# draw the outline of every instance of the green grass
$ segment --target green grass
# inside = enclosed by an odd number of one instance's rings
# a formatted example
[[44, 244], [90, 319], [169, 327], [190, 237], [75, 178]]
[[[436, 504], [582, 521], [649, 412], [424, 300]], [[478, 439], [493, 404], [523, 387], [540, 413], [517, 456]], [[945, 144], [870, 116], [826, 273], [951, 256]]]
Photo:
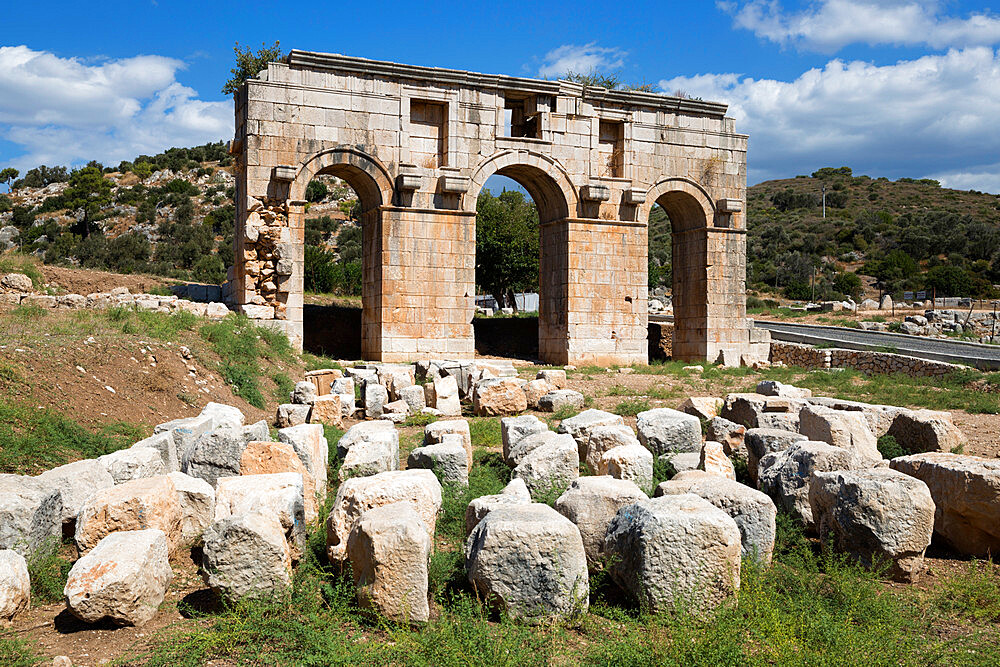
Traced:
[[620, 402], [613, 408], [612, 412], [624, 416], [634, 416], [641, 412], [650, 410], [652, 406], [647, 399], [634, 398]]
[[146, 436], [145, 428], [123, 422], [114, 422], [104, 425], [96, 431], [91, 431], [64, 415], [51, 409], [41, 409], [0, 398], [0, 473], [37, 473], [72, 460], [97, 457], [131, 445]]
[[274, 396], [278, 403], [284, 403], [288, 401], [289, 397], [295, 386], [295, 382], [284, 371], [276, 371], [271, 375], [271, 379], [274, 384]]
[[289, 361], [294, 359], [294, 353], [286, 336], [282, 333], [254, 325], [249, 319], [241, 315], [231, 314], [222, 320], [202, 325], [198, 333], [208, 342], [221, 359], [217, 369], [236, 394], [255, 407], [263, 409], [266, 405], [260, 383], [263, 372], [259, 359]]
[[0, 628], [0, 665], [7, 667], [29, 667], [43, 662], [43, 658], [37, 657], [28, 643], [13, 633]]
[[1000, 623], [1000, 566], [988, 561], [984, 562], [973, 560], [967, 564], [963, 571], [957, 575], [944, 579], [932, 592], [932, 599], [935, 606], [944, 613], [957, 618], [979, 622]]
[[467, 420], [469, 424], [471, 441], [474, 448], [500, 449], [502, 443], [501, 439], [500, 422], [499, 418], [474, 417]]
[[[181, 331], [192, 331], [200, 320], [197, 316], [186, 311], [178, 311], [169, 314], [143, 311], [139, 311], [134, 308], [121, 306], [117, 306], [100, 311], [101, 316], [123, 334], [141, 334], [165, 341], [176, 342]], [[80, 333], [90, 329], [88, 318], [73, 318], [72, 322], [79, 323], [81, 329]]]
[[61, 545], [58, 539], [50, 538], [33, 552], [28, 560], [28, 568], [31, 585], [31, 597], [33, 602], [53, 603], [63, 600], [63, 591], [67, 577], [73, 563], [61, 554]]
[[301, 356], [307, 371], [326, 369], [330, 368], [343, 370], [343, 366], [337, 361], [331, 358], [306, 352], [303, 352]]

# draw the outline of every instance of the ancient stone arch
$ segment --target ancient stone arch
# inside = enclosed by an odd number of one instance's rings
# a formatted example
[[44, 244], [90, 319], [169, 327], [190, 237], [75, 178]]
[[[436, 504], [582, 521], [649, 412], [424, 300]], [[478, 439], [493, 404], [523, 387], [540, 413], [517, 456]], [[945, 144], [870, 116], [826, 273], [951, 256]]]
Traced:
[[746, 136], [737, 134], [723, 104], [636, 91], [612, 91], [564, 81], [546, 81], [404, 65], [328, 54], [295, 51], [248, 82], [236, 95], [237, 234], [232, 282], [235, 301], [246, 315], [287, 332], [295, 344], [302, 345], [305, 188], [317, 174], [330, 173], [345, 179], [357, 192], [363, 208], [363, 354], [367, 359], [389, 361], [474, 357], [475, 206], [486, 179], [495, 174], [510, 176], [526, 188], [538, 206], [541, 224], [539, 355], [550, 363], [631, 364], [647, 360], [647, 224], [650, 207], [658, 202], [669, 214], [674, 231], [675, 357], [736, 363], [751, 349], [745, 311], [745, 224]]

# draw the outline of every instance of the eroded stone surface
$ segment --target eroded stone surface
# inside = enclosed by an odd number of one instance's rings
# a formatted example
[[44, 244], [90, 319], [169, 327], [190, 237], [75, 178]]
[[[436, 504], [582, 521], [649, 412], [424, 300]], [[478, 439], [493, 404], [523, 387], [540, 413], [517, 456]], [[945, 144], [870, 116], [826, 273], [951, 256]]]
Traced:
[[30, 602], [30, 580], [27, 562], [23, 556], [15, 551], [8, 549], [0, 550], [0, 622], [9, 621], [18, 614], [28, 609]]
[[245, 598], [266, 598], [289, 591], [291, 587], [291, 554], [283, 526], [277, 517], [267, 514], [251, 513], [235, 515], [213, 523], [206, 532], [201, 572], [205, 583], [225, 600], [232, 602]]
[[702, 441], [700, 420], [696, 417], [668, 408], [658, 408], [642, 412], [637, 415], [637, 429], [640, 442], [656, 455], [669, 453], [696, 452], [700, 451]]
[[181, 542], [181, 510], [175, 485], [169, 476], [164, 475], [156, 477], [136, 479], [113, 487], [99, 490], [89, 497], [78, 514], [75, 532], [75, 541], [79, 552], [85, 553], [96, 546], [104, 537], [114, 532], [158, 529], [164, 533], [171, 553]]
[[466, 510], [465, 519], [466, 537], [470, 534], [475, 527], [489, 512], [498, 507], [508, 504], [531, 504], [531, 498], [524, 481], [520, 479], [512, 479], [500, 494], [481, 496], [470, 501]]
[[62, 511], [61, 518], [64, 523], [73, 522], [86, 500], [96, 491], [113, 486], [115, 481], [105, 466], [95, 459], [86, 459], [53, 468], [37, 476], [38, 481], [56, 488], [60, 492], [62, 503]]
[[576, 479], [564, 493], [556, 500], [554, 507], [557, 511], [575, 524], [580, 532], [589, 567], [593, 569], [603, 564], [605, 534], [608, 526], [620, 508], [647, 498], [646, 494], [633, 482], [605, 476], [588, 476]]

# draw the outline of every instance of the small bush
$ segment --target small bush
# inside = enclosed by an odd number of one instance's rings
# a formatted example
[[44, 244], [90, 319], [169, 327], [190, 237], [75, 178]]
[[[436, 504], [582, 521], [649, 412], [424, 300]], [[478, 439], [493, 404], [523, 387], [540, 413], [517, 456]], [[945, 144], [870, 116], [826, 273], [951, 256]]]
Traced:
[[68, 575], [73, 563], [60, 554], [61, 544], [57, 538], [51, 537], [34, 551], [28, 560], [28, 568], [31, 585], [31, 594], [32, 600], [47, 603], [57, 602], [63, 600], [63, 591]]
[[891, 459], [908, 454], [892, 435], [884, 435], [877, 439], [878, 450], [884, 459]]

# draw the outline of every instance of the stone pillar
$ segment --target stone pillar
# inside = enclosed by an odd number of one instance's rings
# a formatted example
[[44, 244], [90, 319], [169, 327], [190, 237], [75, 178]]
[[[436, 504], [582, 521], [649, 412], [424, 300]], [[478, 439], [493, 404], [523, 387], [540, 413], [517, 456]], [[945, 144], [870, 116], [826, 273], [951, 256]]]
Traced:
[[362, 351], [366, 359], [384, 361], [411, 361], [431, 357], [468, 359], [475, 355], [472, 320], [474, 312], [475, 278], [475, 216], [459, 211], [382, 207], [365, 226], [365, 274]]
[[540, 269], [542, 293], [539, 322], [539, 355], [545, 362], [556, 364], [632, 365], [648, 362], [647, 325], [648, 257], [647, 224], [614, 220], [566, 219], [542, 225]]

